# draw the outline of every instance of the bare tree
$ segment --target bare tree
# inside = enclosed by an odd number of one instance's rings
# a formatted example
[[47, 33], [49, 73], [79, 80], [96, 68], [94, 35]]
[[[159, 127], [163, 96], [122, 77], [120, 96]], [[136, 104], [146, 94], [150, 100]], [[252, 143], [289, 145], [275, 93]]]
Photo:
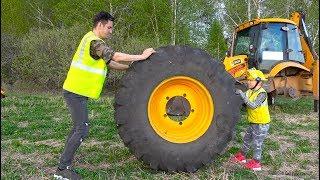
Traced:
[[152, 2], [153, 7], [153, 11], [152, 16], [154, 17], [150, 17], [153, 29], [156, 39], [158, 46], [160, 43], [159, 30], [158, 26], [158, 22], [156, 12], [156, 7], [154, 1], [154, 0]]
[[48, 26], [53, 27], [55, 26], [51, 20], [47, 15], [45, 15], [44, 9], [45, 8], [41, 7], [35, 3], [34, 4], [30, 3], [29, 4], [32, 9], [34, 13], [33, 16], [30, 17], [34, 19], [39, 23], [39, 25], [43, 24], [44, 25], [50, 25]]
[[172, 24], [172, 29], [171, 40], [171, 44], [174, 45], [176, 44], [176, 32], [177, 16], [177, 0], [172, 0], [172, 4], [171, 2], [173, 15]]
[[247, 10], [248, 20], [251, 20], [251, 1], [249, 0], [247, 0], [247, 5], [248, 3]]

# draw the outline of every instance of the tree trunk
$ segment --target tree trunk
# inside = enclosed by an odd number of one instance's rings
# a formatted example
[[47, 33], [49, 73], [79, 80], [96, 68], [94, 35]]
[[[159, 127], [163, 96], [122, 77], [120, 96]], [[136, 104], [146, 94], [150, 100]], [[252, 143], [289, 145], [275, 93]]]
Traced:
[[316, 35], [314, 37], [312, 44], [313, 48], [315, 46], [317, 41], [316, 40], [318, 36], [319, 32], [319, 29], [317, 29]]
[[110, 10], [110, 14], [113, 14], [113, 7], [111, 1], [109, 3]]
[[176, 43], [176, 26], [177, 10], [177, 0], [172, 0], [172, 10], [173, 14], [172, 27], [171, 42], [172, 45], [175, 45]]
[[156, 12], [156, 7], [154, 1], [152, 1], [153, 5], [153, 9], [154, 23], [155, 25], [153, 27], [156, 39], [158, 45], [160, 45], [160, 39], [158, 31], [159, 32], [158, 26], [158, 22]]
[[257, 5], [257, 17], [260, 18], [261, 14], [261, 4], [260, 0], [258, 0]]
[[250, 2], [252, 1], [248, 0], [247, 1], [247, 5], [248, 3], [247, 12], [249, 22], [251, 19], [251, 6], [250, 8], [251, 4]]
[[220, 43], [218, 41], [218, 59], [220, 62], [220, 45], [219, 47]]

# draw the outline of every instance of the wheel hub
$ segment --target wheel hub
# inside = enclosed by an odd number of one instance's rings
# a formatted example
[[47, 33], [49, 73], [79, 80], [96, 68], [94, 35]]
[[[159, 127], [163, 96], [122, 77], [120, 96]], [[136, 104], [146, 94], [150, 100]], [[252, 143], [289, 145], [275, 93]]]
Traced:
[[165, 116], [168, 116], [171, 120], [179, 122], [180, 124], [181, 125], [185, 119], [189, 116], [191, 109], [190, 104], [186, 97], [186, 94], [182, 95], [184, 96], [176, 96], [171, 98], [167, 97], [166, 99], [169, 99], [166, 105], [166, 112]]
[[175, 143], [186, 143], [194, 141], [203, 135], [207, 130], [212, 122], [214, 111], [213, 100], [208, 90], [202, 83], [195, 79], [184, 76], [174, 76], [163, 81], [152, 91], [148, 104], [148, 115], [150, 124], [157, 134], [168, 141]]

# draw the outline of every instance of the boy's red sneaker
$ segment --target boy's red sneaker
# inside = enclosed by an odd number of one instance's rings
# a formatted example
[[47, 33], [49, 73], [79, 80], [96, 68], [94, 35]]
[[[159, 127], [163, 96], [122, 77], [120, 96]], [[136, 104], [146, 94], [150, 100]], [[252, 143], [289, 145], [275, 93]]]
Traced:
[[246, 168], [254, 171], [260, 171], [261, 169], [261, 165], [260, 161], [253, 159], [249, 161], [245, 164], [245, 166]]
[[239, 152], [235, 154], [231, 159], [232, 162], [237, 163], [246, 163], [246, 158], [242, 152]]

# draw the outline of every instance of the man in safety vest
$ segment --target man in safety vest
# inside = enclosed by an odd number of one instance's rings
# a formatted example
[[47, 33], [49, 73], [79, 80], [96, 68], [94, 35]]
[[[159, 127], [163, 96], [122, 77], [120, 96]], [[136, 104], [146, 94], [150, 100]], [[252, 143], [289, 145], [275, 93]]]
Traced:
[[155, 50], [152, 48], [145, 49], [141, 55], [132, 55], [114, 51], [114, 50], [105, 43], [105, 39], [112, 35], [114, 17], [106, 12], [100, 12], [94, 17], [93, 24], [93, 30], [88, 32], [82, 39], [73, 57], [67, 76], [63, 85], [63, 95], [71, 115], [73, 122], [73, 127], [68, 137], [62, 154], [61, 155], [59, 166], [54, 175], [55, 178], [62, 179], [80, 179], [80, 177], [71, 167], [75, 152], [87, 135], [88, 135], [89, 127], [87, 104], [88, 98], [97, 99], [99, 98], [107, 73], [109, 67], [114, 69], [123, 70], [128, 68], [130, 66], [118, 62], [120, 61], [138, 61], [147, 59]]
[[[248, 70], [247, 78], [248, 80], [248, 86], [249, 90], [245, 92], [245, 93], [238, 89], [236, 90], [236, 94], [239, 94], [243, 100], [246, 106], [247, 112], [247, 118], [250, 124], [246, 131], [245, 135], [243, 139], [243, 144], [242, 149], [231, 158], [232, 161], [238, 163], [244, 163], [245, 167], [254, 171], [258, 171], [261, 170], [261, 161], [262, 148], [263, 142], [267, 135], [268, 134], [270, 118], [268, 107], [267, 97], [267, 93], [262, 87], [262, 81], [266, 81], [264, 74], [260, 71], [253, 68]], [[246, 160], [246, 156], [250, 148], [251, 143], [252, 144], [253, 154], [253, 159], [249, 160]]]

